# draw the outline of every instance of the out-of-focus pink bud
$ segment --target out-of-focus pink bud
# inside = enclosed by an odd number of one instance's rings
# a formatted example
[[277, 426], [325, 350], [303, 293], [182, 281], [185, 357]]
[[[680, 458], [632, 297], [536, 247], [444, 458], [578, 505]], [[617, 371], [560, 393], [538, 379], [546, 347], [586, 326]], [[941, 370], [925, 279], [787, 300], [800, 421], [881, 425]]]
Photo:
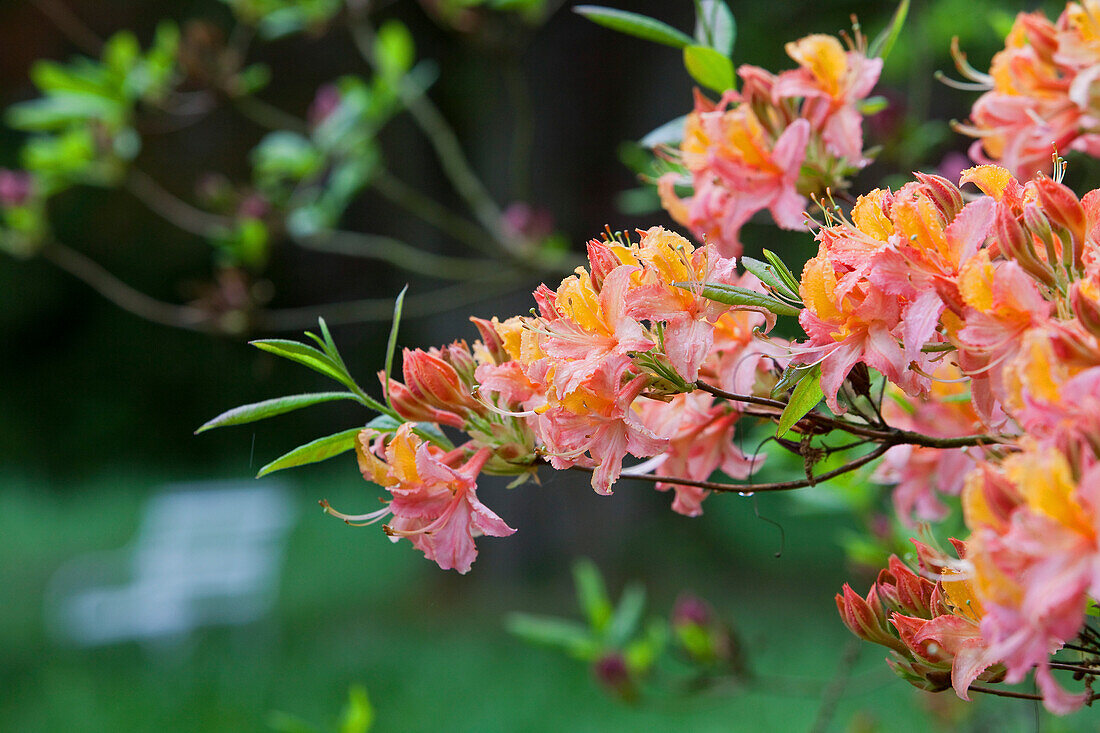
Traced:
[[924, 187], [924, 191], [940, 210], [944, 217], [945, 221], [952, 222], [964, 205], [961, 191], [947, 179], [937, 175], [915, 172], [914, 176]]
[[713, 665], [717, 663], [731, 663], [736, 671], [740, 665], [738, 645], [730, 631], [717, 617], [709, 603], [699, 597], [689, 594], [682, 594], [675, 603], [671, 617], [671, 624], [674, 635], [680, 645], [694, 661], [706, 665]]
[[610, 272], [622, 263], [611, 249], [609, 243], [593, 239], [587, 243], [587, 250], [593, 284], [597, 292], [602, 289], [603, 281]]
[[679, 596], [674, 606], [672, 614], [672, 623], [674, 627], [679, 625], [694, 624], [701, 626], [708, 626], [714, 620], [714, 613], [709, 603], [695, 595], [684, 594]]
[[497, 332], [492, 322], [487, 320], [475, 317], [470, 317], [470, 319], [478, 330], [483, 344], [490, 355], [496, 364], [501, 364], [511, 360], [511, 358], [504, 346], [503, 341]]
[[7, 208], [20, 206], [26, 203], [30, 198], [33, 186], [33, 180], [29, 173], [21, 171], [14, 171], [6, 169], [0, 169], [0, 206]]
[[1079, 282], [1075, 282], [1070, 288], [1070, 301], [1075, 315], [1083, 327], [1092, 335], [1100, 338], [1100, 302], [1089, 296]]
[[535, 208], [524, 202], [514, 202], [505, 209], [501, 218], [503, 226], [514, 236], [537, 241], [545, 238], [553, 233], [554, 222], [551, 214], [545, 209]]
[[1040, 177], [1034, 181], [1041, 205], [1050, 220], [1055, 224], [1062, 226], [1069, 232], [1073, 248], [1072, 257], [1072, 264], [1079, 268], [1083, 267], [1082, 259], [1087, 223], [1086, 213], [1076, 195], [1065, 185], [1046, 177]]
[[310, 127], [316, 127], [320, 125], [334, 113], [341, 103], [341, 94], [336, 84], [325, 84], [319, 88], [307, 112], [307, 120]]
[[270, 211], [270, 204], [264, 197], [258, 194], [253, 194], [244, 198], [238, 207], [237, 213], [239, 217], [255, 219], [261, 219], [268, 215]]
[[593, 663], [593, 673], [598, 682], [608, 690], [625, 700], [631, 701], [637, 697], [637, 690], [635, 682], [624, 657], [616, 651], [606, 653]]

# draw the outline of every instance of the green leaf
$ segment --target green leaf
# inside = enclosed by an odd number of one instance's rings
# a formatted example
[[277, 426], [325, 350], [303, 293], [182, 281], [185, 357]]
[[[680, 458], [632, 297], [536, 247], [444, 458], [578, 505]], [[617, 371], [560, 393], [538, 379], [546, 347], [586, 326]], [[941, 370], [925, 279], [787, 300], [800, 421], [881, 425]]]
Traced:
[[592, 659], [599, 653], [600, 645], [594, 640], [586, 627], [576, 622], [557, 618], [518, 613], [512, 613], [506, 619], [506, 626], [509, 632], [530, 643], [561, 649], [573, 656], [582, 659]]
[[706, 46], [692, 45], [683, 48], [683, 58], [685, 67], [693, 79], [701, 85], [714, 91], [722, 93], [735, 87], [734, 67], [731, 60], [720, 52]]
[[749, 257], [741, 257], [741, 264], [746, 270], [774, 289], [779, 294], [796, 301], [800, 300], [797, 292], [792, 290], [772, 265]]
[[601, 633], [606, 629], [613, 615], [613, 608], [609, 599], [603, 579], [596, 565], [590, 559], [584, 558], [574, 563], [573, 572], [578, 603], [588, 620], [590, 626], [594, 631]]
[[770, 393], [773, 398], [780, 396], [795, 386], [805, 373], [814, 367], [807, 365], [794, 365], [788, 364], [777, 383], [773, 387]]
[[322, 461], [341, 454], [354, 448], [356, 437], [363, 428], [354, 428], [323, 437], [296, 448], [262, 467], [256, 476], [258, 478], [276, 471]]
[[375, 59], [381, 74], [388, 79], [395, 79], [402, 76], [410, 70], [415, 60], [415, 48], [412, 35], [407, 27], [401, 22], [395, 19], [390, 19], [383, 23], [378, 30], [375, 43], [373, 47]]
[[889, 105], [888, 100], [882, 96], [874, 96], [859, 101], [856, 106], [860, 114], [864, 116], [869, 116], [874, 115], [886, 109]]
[[366, 688], [361, 685], [352, 685], [349, 690], [348, 702], [344, 709], [339, 728], [340, 733], [367, 733], [372, 726], [375, 716], [375, 710], [369, 699]]
[[639, 141], [640, 145], [646, 148], [653, 148], [663, 144], [675, 144], [681, 142], [683, 138], [687, 115], [683, 115], [672, 120], [658, 127], [647, 134]]
[[795, 424], [807, 414], [823, 399], [824, 395], [820, 385], [821, 377], [820, 365], [815, 365], [812, 369], [806, 372], [795, 387], [788, 402], [781, 415], [777, 430], [777, 437], [784, 437]]
[[881, 31], [872, 42], [868, 49], [868, 56], [872, 58], [879, 57], [885, 61], [900, 34], [908, 13], [910, 0], [901, 0], [888, 26]]
[[396, 299], [394, 309], [393, 319], [388, 339], [384, 365], [386, 378], [384, 382], [385, 401], [391, 408], [393, 407], [389, 392], [389, 380], [392, 374], [393, 359], [395, 354], [397, 337], [403, 308], [403, 302], [408, 289], [407, 283], [400, 292]]
[[625, 588], [611, 620], [607, 628], [605, 637], [609, 645], [616, 647], [621, 647], [636, 634], [644, 611], [646, 600], [645, 588], [641, 584], [633, 583]]
[[279, 339], [268, 339], [249, 342], [254, 346], [262, 350], [301, 364], [335, 380], [354, 390], [358, 387], [348, 374], [326, 354], [315, 348], [296, 341]]
[[[790, 316], [796, 316], [802, 313], [800, 309], [776, 298], [747, 288], [719, 283], [703, 283], [701, 293], [704, 297], [727, 305], [756, 307], [765, 309], [777, 315]], [[674, 286], [689, 290], [698, 287], [698, 283], [682, 282], [675, 282]]]
[[326, 392], [294, 395], [262, 401], [237, 407], [223, 413], [205, 423], [194, 432], [196, 434], [216, 428], [258, 421], [316, 404], [345, 399], [356, 400], [355, 394], [343, 392]]
[[653, 42], [678, 48], [692, 45], [693, 39], [684, 33], [658, 20], [637, 13], [599, 6], [589, 5], [582, 5], [572, 8], [575, 12], [598, 24], [619, 32]]
[[711, 47], [727, 57], [731, 56], [735, 44], [737, 31], [734, 17], [727, 4], [724, 0], [700, 0], [697, 4], [697, 15], [694, 35], [697, 43]]
[[767, 249], [763, 249], [762, 253], [778, 274], [793, 292], [799, 294], [800, 282], [793, 274], [781, 258], [773, 252]]

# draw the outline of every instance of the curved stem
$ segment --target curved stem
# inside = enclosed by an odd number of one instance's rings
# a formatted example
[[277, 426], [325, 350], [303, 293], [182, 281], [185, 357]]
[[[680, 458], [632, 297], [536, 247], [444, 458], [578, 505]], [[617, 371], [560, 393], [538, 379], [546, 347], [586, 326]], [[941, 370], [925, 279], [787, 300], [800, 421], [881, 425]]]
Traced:
[[53, 23], [72, 43], [85, 52], [98, 57], [103, 47], [103, 40], [70, 9], [61, 0], [32, 0], [35, 7]]
[[270, 130], [288, 130], [304, 135], [309, 133], [309, 127], [305, 121], [253, 95], [232, 96], [232, 104], [239, 113], [256, 124]]
[[[313, 327], [320, 315], [330, 324], [337, 324], [390, 321], [393, 316], [393, 298], [373, 298], [332, 304], [313, 305], [296, 308], [272, 309], [255, 312], [254, 322], [257, 329], [275, 331], [295, 331]], [[406, 297], [403, 309], [403, 318], [414, 318], [436, 315], [470, 304], [490, 299], [514, 290], [515, 271], [503, 270], [498, 280], [461, 283], [426, 293]]]
[[[890, 446], [907, 444], [944, 449], [1001, 444], [1007, 441], [1008, 437], [985, 434], [942, 438], [896, 428], [879, 429], [850, 422], [846, 420], [810, 412], [801, 419], [855, 435], [881, 441]], [[728, 392], [698, 380], [694, 386], [711, 394], [731, 401], [762, 405], [783, 409], [787, 404], [778, 400]]]
[[208, 314], [197, 308], [164, 302], [147, 295], [126, 284], [88, 257], [60, 243], [50, 242], [43, 247], [40, 253], [43, 257], [91, 287], [103, 297], [122, 309], [151, 322], [189, 330], [207, 332], [219, 332], [210, 322]]
[[401, 207], [447, 235], [476, 249], [491, 254], [499, 254], [492, 245], [493, 235], [482, 230], [475, 224], [431, 198], [421, 193], [383, 169], [372, 178], [370, 185], [374, 190], [393, 204]]
[[444, 280], [460, 280], [484, 278], [485, 274], [499, 268], [499, 262], [487, 260], [472, 260], [460, 257], [452, 257], [426, 252], [395, 238], [388, 236], [337, 230], [325, 234], [293, 239], [299, 246], [311, 250], [387, 262], [406, 271]]
[[[706, 481], [698, 481], [676, 477], [644, 474], [626, 476], [626, 478], [654, 483], [666, 483], [672, 485], [690, 486], [718, 492], [729, 492], [748, 493], [783, 491], [805, 488], [850, 472], [879, 458], [892, 446], [884, 444], [879, 446], [874, 450], [838, 468], [811, 478], [761, 484], [734, 484]], [[574, 465], [573, 469], [591, 473], [594, 469]]]
[[135, 168], [131, 168], [126, 179], [126, 188], [152, 211], [180, 229], [202, 237], [214, 236], [218, 231], [231, 227], [233, 223], [230, 218], [201, 210], [189, 204], [165, 189], [155, 179]]

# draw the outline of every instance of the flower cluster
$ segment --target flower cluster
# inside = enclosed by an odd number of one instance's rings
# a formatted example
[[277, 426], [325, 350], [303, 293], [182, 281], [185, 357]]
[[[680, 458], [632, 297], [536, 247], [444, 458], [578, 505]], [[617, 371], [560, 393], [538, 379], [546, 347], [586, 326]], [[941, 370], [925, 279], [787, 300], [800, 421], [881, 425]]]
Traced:
[[[440, 349], [405, 350], [402, 361], [403, 382], [380, 374], [394, 411], [406, 421], [398, 426], [369, 427], [359, 435], [357, 450], [363, 475], [393, 495], [384, 508], [366, 515], [346, 515], [326, 506], [327, 511], [352, 523], [371, 523], [393, 515], [385, 531], [395, 539], [406, 538], [443, 568], [467, 572], [476, 554], [473, 539], [479, 535], [506, 536], [514, 531], [477, 499], [475, 480], [479, 473], [526, 476], [545, 461], [557, 468], [579, 467], [590, 472], [593, 490], [609, 495], [628, 455], [652, 460], [630, 469], [636, 473], [662, 467], [659, 489], [675, 491], [674, 511], [698, 516], [707, 490], [674, 482], [675, 477], [700, 482], [719, 469], [734, 478], [747, 478], [761, 460], [738, 449], [735, 431], [742, 406], [694, 389], [701, 377], [717, 388], [748, 394], [768, 394], [785, 362], [781, 341], [757, 342], [753, 333], [769, 319], [752, 309], [737, 310], [702, 296], [703, 282], [760, 289], [752, 275], [737, 275], [732, 260], [721, 259], [711, 246], [696, 248], [682, 236], [654, 227], [634, 242], [625, 237], [588, 243], [590, 269], [580, 268], [553, 290], [543, 284], [535, 292], [538, 314], [501, 320], [472, 319], [483, 337], [471, 347], [459, 341]], [[446, 445], [440, 426], [463, 430], [470, 440], [456, 449]]]
[[[733, 258], [741, 253], [740, 229], [755, 213], [767, 209], [780, 227], [801, 230], [808, 195], [845, 187], [845, 178], [870, 162], [863, 149], [861, 104], [878, 81], [882, 59], [868, 58], [859, 35], [848, 50], [832, 36], [812, 35], [786, 45], [787, 54], [800, 65], [776, 75], [758, 67], [743, 64], [738, 70], [743, 89], [725, 93], [716, 105], [697, 92], [694, 111], [688, 116], [678, 157], [691, 180], [672, 172], [661, 177], [658, 184], [663, 204], [671, 216], [704, 241], [717, 244], [721, 255]], [[684, 200], [677, 195], [676, 186], [690, 183], [693, 194]]]
[[[819, 253], [804, 268], [800, 291], [806, 306], [800, 318], [809, 338], [794, 347], [798, 359], [819, 361], [826, 398], [836, 410], [838, 393], [854, 363], [875, 367], [905, 393], [906, 416], [891, 415], [893, 424], [948, 438], [986, 430], [998, 433], [999, 446], [980, 452], [906, 446], [895, 448], [879, 474], [900, 483], [894, 499], [900, 512], [934, 519], [944, 512], [933, 491], [962, 495], [966, 522], [971, 532], [964, 565], [979, 615], [970, 618], [984, 643], [983, 663], [1003, 662], [1008, 682], [1018, 681], [1033, 667], [1048, 708], [1063, 713], [1082, 703], [1086, 696], [1066, 694], [1050, 675], [1049, 656], [1079, 634], [1088, 600], [1100, 591], [1097, 536], [1100, 441], [1100, 323], [1095, 317], [1100, 311], [1100, 193], [1094, 191], [1080, 200], [1062, 183], [1044, 176], [1022, 185], [1003, 168], [985, 165], [962, 173], [961, 183], [974, 183], [984, 194], [966, 203], [960, 189], [942, 178], [922, 175], [895, 193], [879, 189], [859, 199], [848, 217], [832, 211], [818, 233]], [[979, 669], [970, 667], [955, 685], [961, 695]]]
[[1100, 47], [1096, 42], [1100, 3], [1095, 0], [1069, 3], [1056, 21], [1052, 22], [1040, 11], [1019, 14], [1006, 40], [1006, 48], [995, 55], [988, 74], [972, 69], [956, 49], [956, 57], [960, 71], [970, 79], [988, 90], [974, 103], [968, 123], [956, 127], [960, 131], [977, 139], [969, 152], [976, 162], [997, 162], [1021, 179], [1031, 178], [1038, 172], [1050, 173], [1052, 145], [1059, 150], [1076, 150], [1095, 156], [1100, 154], [1100, 130], [1098, 124], [1097, 84], [1100, 80]]

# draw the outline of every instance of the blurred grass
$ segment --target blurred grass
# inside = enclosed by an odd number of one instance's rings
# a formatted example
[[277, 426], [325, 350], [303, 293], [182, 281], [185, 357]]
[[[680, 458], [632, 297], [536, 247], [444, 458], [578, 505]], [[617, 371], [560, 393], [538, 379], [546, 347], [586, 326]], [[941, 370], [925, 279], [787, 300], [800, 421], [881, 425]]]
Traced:
[[[275, 616], [250, 626], [204, 629], [177, 643], [151, 647], [131, 643], [81, 651], [49, 639], [42, 625], [42, 595], [52, 571], [75, 554], [124, 546], [136, 531], [145, 495], [172, 476], [107, 473], [59, 490], [33, 478], [7, 475], [0, 496], [0, 573], [7, 598], [0, 606], [0, 716], [4, 731], [263, 731], [270, 711], [279, 710], [332, 727], [352, 684], [364, 683], [378, 711], [376, 731], [423, 731], [810, 730], [849, 637], [837, 619], [832, 597], [845, 571], [832, 539], [835, 525], [792, 513], [784, 497], [759, 497], [759, 512], [780, 522], [788, 534], [782, 559], [776, 559], [777, 529], [754, 518], [751, 499], [712, 497], [703, 518], [692, 521], [669, 514], [638, 521], [616, 549], [623, 561], [610, 564], [613, 592], [628, 577], [643, 577], [650, 591], [652, 613], [666, 613], [679, 590], [690, 589], [712, 601], [741, 634], [755, 678], [741, 686], [689, 696], [664, 696], [632, 708], [603, 696], [584, 667], [547, 650], [529, 648], [503, 631], [502, 619], [511, 610], [575, 616], [565, 555], [548, 559], [558, 570], [541, 575], [512, 565], [511, 551], [524, 551], [524, 528], [507, 541], [481, 540], [482, 556], [466, 578], [438, 571], [402, 542], [394, 546], [377, 530], [348, 528], [309, 510], [320, 495], [347, 507], [363, 503], [365, 485], [340, 462], [296, 476], [309, 484], [294, 492], [303, 515], [290, 540]], [[895, 678], [882, 662], [884, 652], [865, 644], [840, 697], [831, 730], [1033, 730], [1035, 709], [1028, 703], [986, 699], [967, 707], [949, 695], [924, 696]], [[1043, 731], [1078, 730], [1074, 722], [1043, 720]], [[583, 482], [557, 485], [555, 491], [589, 491]], [[645, 494], [640, 499], [662, 505], [668, 497]], [[620, 495], [639, 491], [639, 486], [622, 485]]]

